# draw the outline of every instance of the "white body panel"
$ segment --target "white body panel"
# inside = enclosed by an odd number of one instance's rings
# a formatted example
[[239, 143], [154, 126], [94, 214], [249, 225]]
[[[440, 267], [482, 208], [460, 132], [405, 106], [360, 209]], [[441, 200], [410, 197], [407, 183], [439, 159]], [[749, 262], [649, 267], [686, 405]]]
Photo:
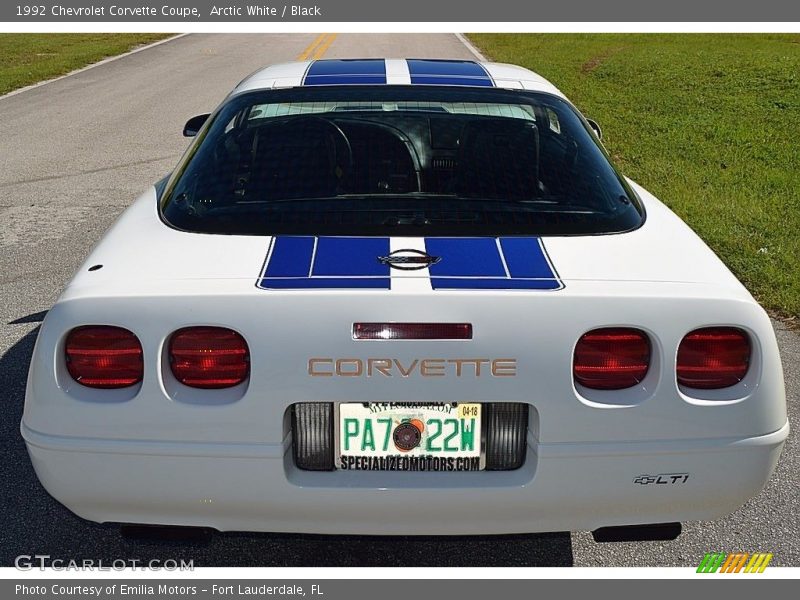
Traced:
[[[44, 320], [31, 363], [22, 429], [36, 472], [47, 490], [77, 514], [90, 520], [208, 526], [220, 529], [324, 533], [437, 534], [533, 532], [712, 518], [731, 512], [760, 490], [773, 471], [788, 431], [782, 371], [776, 341], [767, 315], [705, 244], [663, 204], [637, 186], [648, 217], [640, 229], [619, 235], [544, 238], [544, 246], [565, 287], [551, 291], [431, 291], [426, 272], [415, 272], [390, 290], [266, 290], [255, 287], [271, 241], [269, 237], [192, 234], [170, 229], [159, 219], [155, 189], [148, 191], [124, 214], [95, 249]], [[517, 471], [468, 473], [304, 472], [293, 466], [288, 407], [304, 401], [349, 402], [525, 402], [531, 405], [526, 465]], [[233, 389], [217, 391], [191, 389], [175, 381], [164, 356], [165, 341], [174, 330], [191, 325], [219, 325], [239, 331], [248, 341], [251, 359], [250, 380]], [[145, 368], [142, 384], [121, 390], [92, 390], [70, 380], [63, 358], [64, 337], [74, 327], [86, 324], [120, 325], [136, 333], [143, 345]], [[633, 326], [649, 333], [654, 356], [644, 382], [615, 393], [576, 389], [571, 374], [575, 342], [587, 330], [607, 326]], [[697, 327], [729, 324], [747, 330], [753, 342], [753, 359], [746, 379], [729, 389], [705, 392], [680, 390], [675, 379], [676, 349], [683, 336]], [[309, 377], [306, 361], [313, 356], [423, 358], [516, 357], [517, 377]], [[471, 341], [354, 341], [350, 329], [354, 321], [469, 322], [475, 327]], [[276, 66], [247, 78], [236, 90], [298, 84], [306, 69], [300, 64]], [[488, 65], [493, 78], [557, 93], [550, 83], [518, 67]], [[686, 482], [669, 486], [633, 483], [639, 475], [688, 473]], [[414, 247], [415, 240], [405, 239], [391, 247]]]

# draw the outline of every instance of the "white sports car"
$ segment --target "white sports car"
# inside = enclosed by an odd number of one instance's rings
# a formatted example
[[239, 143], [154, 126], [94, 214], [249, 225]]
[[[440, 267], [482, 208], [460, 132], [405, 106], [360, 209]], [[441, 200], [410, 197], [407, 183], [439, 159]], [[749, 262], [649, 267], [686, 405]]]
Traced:
[[762, 488], [776, 465], [788, 430], [782, 369], [769, 317], [708, 247], [660, 201], [616, 171], [598, 138], [600, 134], [550, 82], [521, 67], [463, 60], [316, 60], [271, 66], [244, 79], [213, 114], [191, 118], [183, 133], [196, 137], [172, 174], [139, 197], [100, 242], [45, 319], [33, 354], [21, 430], [40, 481], [53, 496], [81, 517], [100, 522], [199, 526], [227, 530], [356, 534], [497, 534], [642, 526], [655, 537], [674, 537], [682, 520], [712, 519], [731, 512]]

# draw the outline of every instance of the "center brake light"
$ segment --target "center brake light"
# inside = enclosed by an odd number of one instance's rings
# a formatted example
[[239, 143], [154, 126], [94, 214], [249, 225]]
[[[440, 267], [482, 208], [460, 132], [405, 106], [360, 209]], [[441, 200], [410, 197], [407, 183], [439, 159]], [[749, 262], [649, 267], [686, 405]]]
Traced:
[[381, 322], [360, 322], [353, 324], [353, 337], [357, 340], [470, 340], [473, 336], [472, 324], [468, 323], [403, 323]]
[[235, 331], [226, 328], [207, 326], [196, 326], [181, 329], [173, 333], [169, 341], [169, 359], [172, 373], [179, 382], [190, 387], [206, 389], [218, 389], [236, 386], [246, 380], [249, 374], [249, 348], [243, 337]]
[[586, 388], [601, 390], [617, 390], [635, 386], [643, 380], [649, 369], [651, 350], [649, 338], [642, 330], [618, 327], [596, 329], [588, 332], [580, 338], [575, 348], [573, 362], [573, 373], [575, 381]]
[[139, 340], [134, 333], [121, 327], [100, 325], [88, 325], [72, 329], [67, 336], [65, 343], [66, 367], [71, 377], [82, 385], [93, 388], [110, 389], [125, 388], [139, 383], [143, 377], [143, 352]]

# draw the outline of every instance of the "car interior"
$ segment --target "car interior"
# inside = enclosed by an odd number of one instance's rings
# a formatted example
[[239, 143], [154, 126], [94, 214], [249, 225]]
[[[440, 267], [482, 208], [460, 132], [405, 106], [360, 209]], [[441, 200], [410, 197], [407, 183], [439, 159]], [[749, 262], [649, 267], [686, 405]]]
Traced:
[[548, 127], [543, 132], [532, 119], [444, 114], [366, 113], [303, 115], [245, 121], [243, 125], [230, 128], [218, 143], [213, 154], [213, 163], [204, 172], [201, 188], [215, 192], [208, 195], [215, 201], [273, 201], [341, 196], [403, 195], [413, 193], [487, 199], [528, 200], [571, 193], [569, 172], [581, 167], [576, 144]]

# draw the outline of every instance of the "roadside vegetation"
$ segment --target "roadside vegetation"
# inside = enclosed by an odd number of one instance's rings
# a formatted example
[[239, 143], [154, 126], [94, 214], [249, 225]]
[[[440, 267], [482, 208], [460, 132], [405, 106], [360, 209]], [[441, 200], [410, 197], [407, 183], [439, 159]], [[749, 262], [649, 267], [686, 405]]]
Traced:
[[121, 54], [140, 45], [150, 43], [170, 36], [170, 34], [0, 34], [0, 96], [19, 88], [59, 76], [111, 56]]
[[492, 60], [523, 65], [550, 79], [589, 117], [600, 122], [606, 146], [624, 173], [648, 189], [680, 215], [720, 256], [764, 306], [774, 314], [794, 321], [800, 317], [800, 34], [470, 34], [471, 40]]

